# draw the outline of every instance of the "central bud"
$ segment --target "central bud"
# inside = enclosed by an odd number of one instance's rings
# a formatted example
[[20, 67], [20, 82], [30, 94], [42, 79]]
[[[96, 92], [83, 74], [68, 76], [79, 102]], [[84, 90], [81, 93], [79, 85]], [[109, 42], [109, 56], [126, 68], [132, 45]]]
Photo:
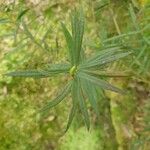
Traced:
[[77, 71], [77, 67], [75, 66], [73, 66], [69, 71], [70, 74], [73, 78], [74, 76]]

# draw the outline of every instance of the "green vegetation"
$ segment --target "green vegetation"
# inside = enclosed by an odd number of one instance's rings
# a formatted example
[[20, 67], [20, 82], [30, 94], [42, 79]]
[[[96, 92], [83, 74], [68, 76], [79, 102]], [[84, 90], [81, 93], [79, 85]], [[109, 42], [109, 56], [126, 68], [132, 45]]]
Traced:
[[29, 149], [40, 150], [52, 149], [65, 150], [83, 149], [92, 150], [149, 150], [150, 146], [150, 121], [149, 117], [150, 111], [150, 101], [149, 94], [150, 84], [149, 80], [150, 76], [150, 53], [149, 49], [150, 41], [149, 37], [150, 33], [149, 28], [150, 4], [148, 0], [125, 0], [127, 1], [100, 0], [90, 1], [92, 0], [79, 1], [69, 0], [59, 1], [61, 0], [53, 1], [48, 0], [40, 1], [34, 1], [30, 0], [24, 1], [19, 0], [14, 2], [8, 0], [0, 3], [0, 65], [0, 150], [14, 149], [25, 150]]
[[[97, 101], [99, 99], [97, 96], [96, 89], [97, 87], [99, 91], [99, 88], [113, 91], [118, 93], [123, 94], [123, 91], [113, 86], [105, 81], [98, 78], [97, 76], [101, 77], [102, 78], [104, 74], [102, 74], [98, 72], [99, 68], [102, 69], [104, 68], [105, 64], [109, 63], [113, 61], [117, 60], [130, 54], [130, 52], [123, 52], [121, 48], [122, 47], [118, 47], [114, 46], [101, 51], [88, 59], [85, 58], [85, 53], [83, 50], [82, 46], [82, 42], [84, 30], [84, 19], [83, 15], [81, 11], [76, 11], [72, 16], [72, 36], [69, 32], [66, 27], [62, 24], [63, 29], [66, 40], [69, 50], [69, 57], [70, 63], [66, 64], [65, 63], [53, 65], [41, 70], [20, 71], [8, 73], [6, 74], [7, 76], [20, 77], [29, 77], [42, 78], [51, 76], [56, 74], [63, 73], [65, 74], [69, 72], [72, 77], [72, 78], [66, 85], [62, 91], [58, 96], [58, 97], [48, 103], [42, 110], [42, 111], [49, 110], [53, 107], [60, 103], [69, 93], [71, 90], [72, 104], [73, 104], [69, 118], [67, 129], [68, 129], [72, 121], [78, 106], [79, 106], [83, 116], [84, 116], [84, 120], [88, 130], [89, 130], [90, 126], [90, 122], [88, 112], [84, 98], [85, 96], [89, 100], [96, 113], [98, 114]], [[104, 75], [107, 77], [107, 74]]]

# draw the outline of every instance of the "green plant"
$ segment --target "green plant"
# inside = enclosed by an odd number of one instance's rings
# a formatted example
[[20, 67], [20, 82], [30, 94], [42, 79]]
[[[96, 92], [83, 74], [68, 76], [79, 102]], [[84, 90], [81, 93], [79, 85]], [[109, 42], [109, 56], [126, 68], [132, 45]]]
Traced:
[[[84, 32], [84, 16], [82, 10], [78, 11], [73, 11], [71, 18], [72, 32], [72, 36], [64, 24], [62, 22], [62, 28], [64, 33], [68, 48], [69, 56], [69, 62], [67, 63], [48, 65], [40, 70], [36, 70], [18, 71], [7, 73], [8, 76], [19, 77], [23, 77], [44, 78], [49, 77], [54, 75], [63, 73], [68, 75], [68, 82], [58, 96], [54, 100], [49, 102], [41, 111], [45, 111], [55, 106], [60, 103], [63, 99], [71, 93], [72, 101], [72, 106], [66, 130], [67, 131], [71, 124], [78, 107], [81, 112], [83, 116], [84, 121], [88, 130], [90, 127], [90, 121], [87, 107], [85, 99], [88, 99], [95, 111], [98, 115], [97, 101], [98, 97], [97, 98], [96, 92], [97, 86], [104, 90], [108, 90], [119, 93], [124, 93], [123, 91], [103, 80], [104, 75], [110, 77], [110, 75], [102, 73], [107, 64], [129, 55], [132, 52], [123, 52], [124, 47], [118, 46], [114, 46], [106, 48], [101, 50], [97, 53], [89, 58], [86, 57], [82, 44]], [[102, 71], [99, 71], [100, 68]]]

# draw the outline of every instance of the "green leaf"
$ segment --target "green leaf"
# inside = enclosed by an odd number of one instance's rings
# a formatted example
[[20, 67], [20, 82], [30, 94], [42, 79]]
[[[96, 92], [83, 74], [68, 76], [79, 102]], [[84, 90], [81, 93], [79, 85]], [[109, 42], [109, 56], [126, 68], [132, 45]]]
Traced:
[[[95, 54], [91, 57], [86, 60], [86, 62], [91, 62], [96, 59], [99, 58], [107, 58], [108, 56], [112, 56], [111, 55], [116, 53], [122, 51], [123, 47], [119, 46], [114, 46], [110, 47], [107, 47], [103, 49], [99, 48], [100, 50]], [[96, 48], [97, 50], [99, 49], [97, 48]]]
[[3, 24], [11, 22], [6, 18], [0, 18], [0, 24]]
[[80, 64], [86, 59], [85, 54], [84, 48], [83, 47], [80, 53], [80, 57], [79, 64]]
[[115, 73], [111, 73], [104, 71], [106, 72], [97, 70], [96, 71], [92, 70], [88, 70], [84, 69], [86, 70], [82, 69], [83, 72], [86, 73], [87, 73], [93, 76], [98, 77], [110, 77], [108, 78], [113, 77], [111, 78], [115, 77], [113, 78], [118, 77], [116, 78], [121, 77], [127, 77], [131, 76], [129, 71], [127, 75], [127, 72], [125, 73], [120, 72], [122, 73], [117, 73], [113, 74]]
[[132, 53], [130, 52], [123, 52], [118, 46], [116, 50], [114, 49], [108, 49], [100, 52], [88, 59], [80, 65], [80, 68], [90, 68], [98, 66], [101, 66], [108, 63], [115, 61], [128, 55]]
[[101, 12], [100, 12], [102, 9], [103, 8], [109, 4], [109, 1], [108, 0], [105, 0], [101, 1], [97, 1], [94, 6], [95, 6], [94, 9], [94, 10], [97, 16], [98, 15], [99, 16]]
[[61, 102], [70, 92], [72, 84], [72, 81], [68, 82], [67, 84], [55, 99], [49, 102], [48, 103], [47, 105], [42, 108], [41, 112], [46, 111], [51, 108], [55, 106]]
[[133, 31], [126, 33], [115, 36], [108, 38], [102, 42], [106, 43], [112, 41], [113, 41], [125, 38], [125, 37], [134, 36], [138, 34], [142, 34], [140, 33], [147, 29], [148, 28], [144, 28], [141, 30], [137, 31]]
[[48, 51], [50, 51], [50, 48], [47, 42], [46, 43], [46, 39], [48, 35], [50, 32], [51, 31], [53, 30], [49, 27], [42, 38], [40, 42], [42, 43], [44, 48]]
[[67, 132], [72, 122], [74, 117], [77, 110], [78, 102], [76, 98], [77, 94], [77, 90], [75, 89], [77, 89], [77, 85], [75, 81], [74, 83], [73, 81], [71, 90], [72, 100], [72, 105], [73, 105], [70, 112], [68, 121], [67, 126], [65, 132]]
[[82, 83], [83, 90], [85, 93], [85, 94], [87, 97], [91, 105], [94, 109], [94, 110], [98, 117], [99, 115], [99, 114], [97, 102], [97, 95], [95, 87], [88, 82], [87, 80], [81, 79], [81, 83]]
[[73, 103], [73, 105], [70, 112], [68, 121], [67, 126], [65, 132], [67, 132], [72, 122], [76, 112], [77, 108], [77, 104]]
[[36, 41], [33, 36], [31, 32], [29, 30], [25, 22], [23, 21], [22, 20], [22, 24], [25, 31], [27, 35], [32, 41], [36, 42]]
[[124, 94], [125, 92], [118, 88], [112, 85], [105, 81], [98, 78], [92, 76], [86, 73], [80, 71], [78, 74], [80, 78], [87, 80], [87, 82], [91, 82], [89, 83], [96, 85], [105, 90], [109, 90], [117, 93]]
[[20, 12], [17, 18], [17, 22], [18, 21], [29, 11], [29, 8], [26, 9]]
[[131, 3], [129, 6], [129, 11], [132, 21], [133, 24], [137, 31], [138, 29], [139, 31], [139, 27], [138, 26], [136, 14], [135, 15], [134, 9]]
[[76, 64], [75, 63], [74, 57], [75, 53], [74, 49], [73, 48], [73, 41], [72, 37], [70, 33], [66, 27], [63, 23], [61, 23], [64, 35], [66, 39], [67, 47], [68, 45], [69, 54], [69, 58], [71, 62], [72, 65]]
[[43, 50], [45, 50], [40, 43], [38, 43], [32, 34], [29, 30], [25, 22], [22, 20], [22, 25], [24, 29], [26, 34], [28, 37], [29, 38], [30, 38], [32, 42], [36, 44], [37, 46]]
[[75, 53], [75, 65], [78, 65], [80, 61], [81, 57], [82, 45], [83, 36], [84, 32], [84, 16], [82, 10], [78, 11], [74, 11], [74, 13], [72, 15], [72, 34], [73, 42], [73, 46]]
[[19, 71], [11, 72], [4, 75], [10, 76], [17, 77], [25, 77], [40, 78], [48, 77], [50, 76], [61, 73], [65, 73], [69, 72], [71, 66], [68, 64], [52, 64], [54, 65], [50, 65], [45, 68], [43, 69], [45, 70], [31, 70]]
[[87, 107], [83, 96], [83, 92], [82, 88], [80, 84], [80, 80], [78, 77], [76, 81], [77, 83], [77, 90], [76, 88], [77, 93], [76, 98], [77, 98], [80, 109], [83, 116], [83, 117], [85, 124], [86, 125], [88, 130], [89, 130], [90, 126], [90, 121]]
[[49, 72], [47, 73], [53, 74], [66, 73], [68, 73], [71, 67], [71, 65], [70, 64], [66, 64], [62, 63], [63, 64], [55, 64], [47, 65], [46, 70], [47, 71]]
[[38, 78], [42, 78], [50, 76], [49, 75], [47, 71], [37, 70], [28, 70], [24, 71], [19, 71], [11, 72], [4, 75], [15, 77], [27, 77]]

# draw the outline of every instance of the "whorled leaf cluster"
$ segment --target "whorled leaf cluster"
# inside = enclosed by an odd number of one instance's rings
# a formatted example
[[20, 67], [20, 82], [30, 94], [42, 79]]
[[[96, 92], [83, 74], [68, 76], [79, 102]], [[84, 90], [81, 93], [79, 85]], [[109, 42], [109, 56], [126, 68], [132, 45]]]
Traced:
[[[71, 111], [69, 115], [68, 124], [66, 130], [67, 131], [70, 126], [75, 115], [78, 109], [81, 111], [84, 121], [88, 130], [90, 127], [90, 121], [87, 106], [86, 100], [89, 100], [89, 102], [95, 111], [98, 116], [99, 112], [97, 104], [98, 98], [96, 93], [96, 89], [99, 88], [103, 90], [108, 90], [119, 93], [124, 93], [123, 91], [114, 86], [110, 84], [102, 78], [104, 74], [100, 70], [106, 67], [106, 64], [110, 63], [126, 56], [132, 52], [124, 52], [123, 47], [119, 46], [114, 46], [106, 48], [100, 51], [88, 58], [86, 57], [84, 49], [82, 45], [83, 41], [84, 29], [84, 23], [85, 25], [84, 16], [82, 10], [74, 11], [71, 16], [72, 33], [71, 34], [63, 23], [61, 24], [68, 48], [69, 59], [69, 63], [55, 64], [49, 65], [43, 69], [36, 70], [32, 70], [18, 71], [7, 73], [8, 76], [19, 77], [23, 77], [44, 78], [51, 77], [57, 74], [68, 74], [70, 77], [63, 89], [55, 99], [46, 104], [42, 111], [46, 111], [60, 103], [61, 101], [71, 93], [72, 101], [72, 106]], [[104, 75], [107, 76], [107, 74]]]

